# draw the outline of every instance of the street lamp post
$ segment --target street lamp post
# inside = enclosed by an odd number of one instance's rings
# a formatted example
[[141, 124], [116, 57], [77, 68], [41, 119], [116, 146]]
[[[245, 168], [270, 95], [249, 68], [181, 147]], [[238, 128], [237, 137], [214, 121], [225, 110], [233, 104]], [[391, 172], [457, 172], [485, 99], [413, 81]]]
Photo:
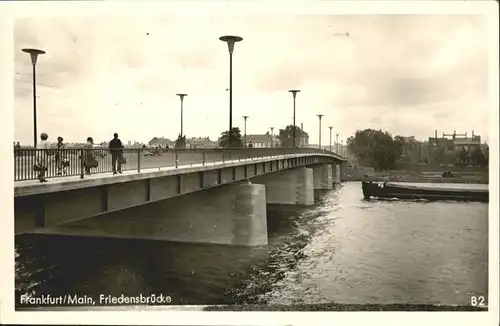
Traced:
[[249, 116], [243, 116], [244, 120], [244, 144], [246, 147], [247, 143], [247, 139], [246, 126], [247, 120]]
[[222, 41], [226, 42], [228, 46], [229, 56], [230, 56], [229, 79], [229, 91], [230, 95], [229, 106], [229, 146], [233, 145], [232, 144], [232, 93], [233, 89], [232, 84], [232, 56], [234, 49], [234, 44], [243, 40], [243, 38], [238, 36], [232, 36], [226, 35], [228, 36], [223, 36], [219, 38]]
[[329, 145], [329, 151], [332, 152], [332, 128], [334, 127], [330, 126], [329, 127], [330, 132], [329, 135], [329, 140], [330, 144]]
[[33, 78], [33, 112], [34, 140], [34, 146], [36, 149], [37, 143], [37, 119], [36, 96], [36, 66], [38, 55], [43, 54], [47, 53], [46, 52], [42, 50], [30, 48], [23, 48], [22, 51], [30, 54], [32, 64]]
[[339, 154], [339, 147], [338, 138], [339, 134], [337, 132], [336, 137], [336, 154]]
[[271, 131], [271, 148], [274, 148], [273, 141], [274, 143], [274, 127], [270, 127]]
[[176, 94], [176, 95], [180, 97], [181, 106], [181, 110], [180, 127], [180, 136], [181, 148], [184, 148], [185, 145], [183, 139], [183, 100], [186, 95], [187, 97], [187, 94], [180, 93]]
[[321, 123], [322, 117], [325, 115], [319, 114], [317, 115], [319, 119], [319, 148], [322, 149], [321, 144]]
[[296, 131], [296, 124], [295, 120], [296, 116], [296, 94], [301, 91], [299, 90], [289, 90], [289, 92], [291, 92], [293, 96], [293, 121], [292, 140], [292, 148], [295, 148], [296, 143], [295, 145], [296, 135], [295, 137]]

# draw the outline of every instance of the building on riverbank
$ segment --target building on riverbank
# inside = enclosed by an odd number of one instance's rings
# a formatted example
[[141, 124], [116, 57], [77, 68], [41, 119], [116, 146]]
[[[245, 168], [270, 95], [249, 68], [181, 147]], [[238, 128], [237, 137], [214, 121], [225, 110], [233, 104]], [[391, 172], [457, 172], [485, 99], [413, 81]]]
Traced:
[[175, 144], [175, 141], [173, 141], [168, 138], [158, 137], [153, 137], [148, 143], [149, 146], [153, 147], [160, 146], [163, 148], [164, 148], [167, 146], [173, 148]]
[[429, 158], [428, 147], [428, 142], [424, 141], [419, 141], [413, 136], [407, 136], [409, 137], [401, 136], [397, 136], [397, 140], [401, 143], [401, 155], [400, 160], [404, 163], [423, 163], [427, 162]]
[[[189, 138], [186, 138], [186, 145], [185, 143], [186, 148], [214, 148], [218, 146], [217, 141], [213, 141], [208, 137], [193, 137]], [[169, 147], [170, 148], [175, 148], [175, 140], [171, 140], [168, 138], [158, 137], [154, 137], [147, 143], [151, 147], [155, 147], [160, 146], [163, 148]]]
[[472, 135], [468, 137], [467, 132], [458, 135], [455, 130], [452, 134], [443, 133], [439, 138], [436, 129], [434, 137], [429, 137], [427, 141], [419, 141], [413, 136], [396, 136], [395, 139], [401, 143], [401, 152], [400, 163], [405, 164], [423, 164], [432, 163], [449, 165], [460, 162], [460, 154], [463, 150], [470, 154], [477, 148], [481, 148], [481, 137], [472, 131]]
[[252, 143], [252, 147], [257, 148], [259, 148], [280, 147], [281, 143], [278, 136], [271, 136], [268, 131], [266, 134], [258, 134], [246, 135], [246, 140], [247, 144]]
[[214, 148], [218, 146], [218, 142], [217, 141], [213, 141], [208, 137], [192, 137], [187, 139], [186, 140], [186, 148]]
[[460, 162], [460, 152], [465, 151], [471, 153], [478, 148], [481, 148], [481, 139], [480, 135], [475, 135], [473, 129], [471, 137], [468, 137], [466, 132], [462, 134], [457, 134], [455, 130], [452, 134], [447, 134], [443, 132], [442, 137], [438, 137], [436, 129], [434, 137], [429, 137], [429, 155], [428, 162], [437, 162], [443, 164], [452, 164]]

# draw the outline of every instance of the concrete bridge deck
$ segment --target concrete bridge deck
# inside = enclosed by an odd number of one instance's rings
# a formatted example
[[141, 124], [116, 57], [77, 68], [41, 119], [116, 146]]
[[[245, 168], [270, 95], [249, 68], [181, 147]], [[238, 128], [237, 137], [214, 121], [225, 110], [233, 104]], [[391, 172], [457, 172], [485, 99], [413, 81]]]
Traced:
[[[64, 226], [68, 235], [86, 229], [93, 234], [110, 235], [121, 229], [120, 237], [150, 238], [174, 241], [200, 242], [240, 245], [258, 245], [267, 243], [266, 219], [266, 204], [314, 205], [314, 189], [332, 189], [334, 183], [340, 182], [340, 159], [334, 155], [319, 151], [315, 152], [265, 156], [199, 163], [125, 171], [121, 174], [103, 173], [87, 175], [82, 180], [79, 175], [53, 178], [44, 184], [36, 180], [15, 181], [15, 234], [28, 233], [41, 228], [51, 228]], [[142, 205], [161, 202], [166, 207], [163, 216], [149, 219], [138, 211]], [[99, 217], [104, 214], [131, 209], [136, 209], [130, 215], [130, 222], [122, 217]]]
[[[202, 164], [208, 165], [220, 162], [235, 161], [284, 155], [299, 154], [308, 154], [312, 155], [321, 153], [343, 161], [343, 157], [329, 151], [309, 148], [215, 148], [185, 149], [159, 149], [125, 148], [122, 155], [126, 160], [126, 164], [122, 165], [122, 171], [141, 171], [150, 169]], [[87, 177], [84, 167], [86, 159], [81, 159], [90, 155], [96, 160], [97, 166], [91, 169], [91, 173], [112, 173], [112, 156], [109, 149], [98, 148], [94, 149], [72, 148], [60, 150], [19, 149], [14, 151], [14, 181], [19, 182], [30, 180], [37, 180], [37, 173], [34, 169], [40, 160], [47, 169], [45, 178], [60, 178], [57, 172], [63, 172], [62, 175], [79, 176], [83, 179]], [[60, 166], [56, 159], [56, 155], [64, 160], [66, 166], [59, 171]]]
[[34, 194], [69, 190], [98, 185], [103, 185], [109, 183], [105, 181], [111, 181], [111, 183], [123, 182], [137, 180], [146, 178], [188, 173], [198, 171], [220, 167], [245, 164], [249, 162], [263, 162], [269, 159], [279, 159], [286, 158], [287, 154], [269, 157], [242, 159], [238, 160], [220, 161], [205, 163], [191, 163], [177, 166], [173, 165], [143, 169], [141, 171], [133, 170], [125, 170], [120, 174], [112, 175], [112, 172], [102, 172], [85, 175], [85, 179], [81, 179], [80, 176], [63, 176], [49, 179], [48, 183], [40, 183], [39, 180], [28, 180], [16, 181], [14, 185], [15, 189], [15, 196], [24, 196]]
[[[279, 160], [284, 160], [290, 158], [302, 158], [309, 157], [313, 154], [287, 154], [283, 155], [256, 157], [243, 159], [219, 161], [204, 163], [196, 163], [174, 166], [157, 167], [139, 170], [125, 170], [121, 174], [113, 175], [112, 172], [98, 173], [87, 175], [82, 180], [80, 176], [63, 176], [49, 179], [47, 183], [40, 183], [39, 180], [30, 180], [16, 181], [14, 184], [14, 193], [15, 197], [25, 196], [78, 189], [102, 185], [132, 181], [167, 176], [212, 170], [221, 168], [242, 166]], [[274, 170], [280, 169], [279, 165]]]

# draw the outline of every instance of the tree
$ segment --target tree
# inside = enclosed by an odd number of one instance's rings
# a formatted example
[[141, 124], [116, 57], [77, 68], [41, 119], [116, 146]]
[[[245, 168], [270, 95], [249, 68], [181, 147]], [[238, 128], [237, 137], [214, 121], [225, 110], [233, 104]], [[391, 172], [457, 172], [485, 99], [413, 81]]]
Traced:
[[186, 137], [185, 135], [181, 137], [181, 135], [179, 134], [175, 142], [174, 147], [177, 148], [185, 148], [186, 144]]
[[472, 163], [477, 165], [484, 166], [482, 167], [488, 166], [489, 162], [488, 163], [489, 157], [488, 158], [489, 152], [489, 150], [487, 146], [484, 151], [479, 147], [475, 147], [470, 156]]
[[470, 156], [469, 153], [465, 148], [461, 148], [460, 151], [458, 151], [457, 155], [460, 162], [464, 164], [468, 164], [471, 159], [473, 159], [471, 154]]
[[355, 135], [348, 138], [347, 142], [347, 146], [350, 152], [356, 156], [360, 163], [370, 166], [379, 171], [393, 168], [396, 164], [397, 160], [400, 159], [402, 151], [401, 138], [394, 140], [388, 132], [383, 132], [380, 130], [367, 129], [356, 131]]
[[[285, 129], [281, 129], [280, 128], [278, 137], [283, 148], [291, 148], [293, 145], [293, 125], [288, 125]], [[297, 148], [300, 144], [300, 141], [303, 137], [307, 137], [308, 135], [305, 131], [301, 130], [298, 126], [295, 126], [295, 144]]]
[[396, 135], [393, 140], [394, 141], [394, 145], [398, 153], [399, 152], [400, 153], [400, 157], [396, 158], [402, 161], [405, 160], [407, 161], [409, 157], [405, 156], [405, 140], [403, 136], [397, 135]]
[[485, 162], [484, 162], [486, 167], [489, 166], [489, 147], [486, 143], [483, 150], [484, 156]]
[[226, 148], [231, 147], [243, 147], [243, 141], [240, 129], [237, 127], [233, 127], [231, 131], [231, 135], [232, 135], [231, 139], [231, 143], [230, 145], [229, 138], [229, 132], [227, 131], [222, 132], [218, 142], [220, 147]]

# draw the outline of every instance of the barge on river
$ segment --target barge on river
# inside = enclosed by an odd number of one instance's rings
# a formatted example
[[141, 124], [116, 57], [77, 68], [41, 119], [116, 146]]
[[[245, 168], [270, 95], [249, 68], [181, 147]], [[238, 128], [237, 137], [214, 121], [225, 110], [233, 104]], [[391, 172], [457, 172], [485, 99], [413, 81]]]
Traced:
[[369, 199], [372, 197], [390, 199], [406, 199], [429, 200], [443, 200], [466, 201], [470, 201], [489, 202], [489, 193], [488, 189], [466, 189], [454, 188], [432, 187], [393, 184], [395, 183], [383, 182], [379, 183], [370, 181], [362, 181], [362, 189], [365, 199]]

